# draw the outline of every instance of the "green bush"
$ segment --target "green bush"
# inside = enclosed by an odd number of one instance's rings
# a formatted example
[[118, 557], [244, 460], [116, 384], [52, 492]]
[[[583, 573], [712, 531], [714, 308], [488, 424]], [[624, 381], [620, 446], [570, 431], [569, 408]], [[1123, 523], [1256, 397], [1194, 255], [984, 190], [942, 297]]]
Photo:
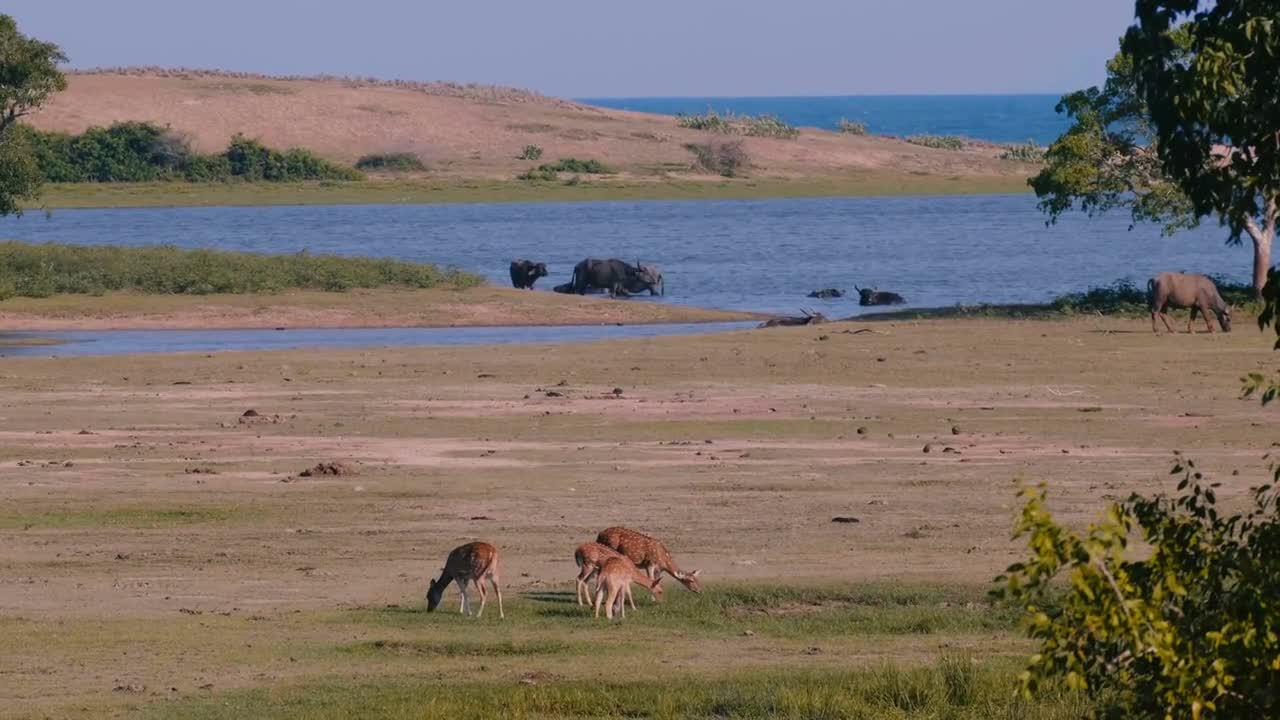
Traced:
[[532, 182], [550, 182], [558, 180], [558, 172], [541, 168], [537, 168], [528, 171], [517, 176], [517, 180]]
[[543, 171], [558, 172], [569, 172], [587, 174], [609, 174], [613, 171], [598, 160], [590, 159], [585, 160], [574, 158], [563, 158], [554, 163], [541, 165], [538, 169]]
[[[1082, 313], [1110, 315], [1145, 314], [1149, 312], [1148, 290], [1145, 285], [1140, 287], [1127, 280], [1119, 280], [1108, 286], [1090, 288], [1085, 291], [1067, 294], [1054, 299], [1050, 304], [1051, 309], [1067, 314]], [[1256, 307], [1252, 286], [1215, 275], [1213, 279], [1225, 301], [1230, 305], [1251, 310]]]
[[838, 129], [841, 133], [855, 135], [866, 135], [868, 132], [868, 127], [865, 122], [857, 121], [853, 121], [843, 118], [841, 118], [838, 124]]
[[520, 155], [519, 159], [535, 161], [541, 158], [543, 154], [543, 149], [537, 145], [529, 144], [524, 146]]
[[681, 114], [676, 116], [679, 127], [722, 134], [739, 134], [760, 137], [796, 138], [799, 134], [799, 130], [774, 116], [768, 114], [755, 117], [747, 115], [737, 116], [732, 113], [721, 115], [713, 110], [709, 110], [704, 114]]
[[1018, 144], [1009, 146], [1000, 156], [1001, 159], [1032, 163], [1040, 163], [1044, 161], [1046, 151], [1032, 140], [1028, 140], [1025, 144]]
[[907, 137], [905, 141], [912, 144], [936, 149], [953, 150], [964, 150], [967, 146], [967, 142], [963, 137], [952, 135], [946, 135], [942, 136], [927, 134], [921, 134]]
[[696, 130], [714, 132], [725, 134], [734, 134], [739, 131], [734, 121], [734, 117], [731, 113], [724, 116], [720, 115], [710, 108], [705, 114], [677, 114], [677, 123], [679, 127]]
[[371, 154], [363, 156], [356, 161], [355, 168], [362, 171], [371, 172], [421, 172], [427, 169], [418, 156], [412, 153], [402, 152], [398, 153], [391, 153]]
[[195, 294], [269, 292], [295, 288], [341, 291], [353, 288], [399, 287], [426, 288], [441, 286], [470, 287], [482, 282], [476, 276], [454, 270], [442, 270], [434, 265], [393, 260], [308, 254], [271, 255], [203, 250], [182, 250], [168, 245], [136, 248], [0, 242], [0, 289], [12, 288], [9, 294], [30, 297], [46, 297], [60, 293], [93, 294], [115, 291], [131, 291], [153, 294]]
[[[1175, 497], [1131, 495], [1125, 502], [1112, 504], [1105, 517], [1082, 535], [1057, 523], [1046, 508], [1046, 489], [1023, 490], [1025, 502], [1016, 527], [1017, 536], [1027, 538], [1031, 555], [1026, 561], [1010, 566], [996, 594], [1023, 610], [1026, 629], [1039, 646], [1022, 677], [1026, 693], [1062, 679], [1072, 689], [1087, 691], [1100, 701], [1099, 716], [1136, 719], [1187, 718], [1271, 718], [1280, 715], [1280, 521], [1275, 484], [1252, 488], [1250, 508], [1236, 515], [1218, 511], [1215, 483], [1209, 483], [1192, 462], [1179, 457], [1172, 474], [1181, 477]], [[1273, 468], [1273, 481], [1280, 481], [1280, 468]]]
[[799, 135], [799, 130], [791, 125], [774, 116], [765, 114], [755, 117], [747, 117], [743, 119], [744, 135], [759, 137], [771, 137], [787, 139], [793, 139]]
[[254, 181], [355, 180], [363, 177], [356, 170], [331, 163], [305, 150], [296, 149], [279, 152], [241, 135], [233, 137], [226, 151], [218, 155], [201, 155], [194, 152], [185, 138], [166, 128], [143, 122], [120, 122], [105, 128], [95, 126], [78, 135], [39, 131], [23, 125], [19, 131], [30, 146], [44, 180], [50, 182], [144, 182], [182, 180], [200, 182], [237, 180]]
[[544, 164], [517, 176], [518, 180], [539, 182], [548, 181], [555, 181], [559, 179], [559, 173], [564, 172], [583, 174], [609, 174], [613, 172], [610, 168], [597, 160], [591, 159], [585, 160], [574, 158], [563, 158], [554, 163]]

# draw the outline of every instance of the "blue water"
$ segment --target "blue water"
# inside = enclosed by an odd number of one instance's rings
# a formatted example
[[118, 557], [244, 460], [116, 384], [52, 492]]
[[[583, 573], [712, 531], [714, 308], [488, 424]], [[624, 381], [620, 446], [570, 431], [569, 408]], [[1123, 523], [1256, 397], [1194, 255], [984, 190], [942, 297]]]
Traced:
[[981, 303], [1032, 303], [1124, 278], [1140, 284], [1159, 270], [1187, 270], [1247, 279], [1252, 255], [1246, 248], [1222, 246], [1227, 232], [1211, 225], [1163, 239], [1155, 226], [1130, 227], [1124, 212], [1091, 219], [1075, 214], [1048, 228], [1031, 194], [978, 196], [503, 204], [177, 208], [55, 211], [49, 219], [38, 213], [0, 220], [0, 238], [92, 244], [158, 244], [275, 253], [313, 252], [390, 257], [450, 265], [481, 274], [500, 285], [509, 285], [508, 263], [518, 256], [548, 263], [552, 275], [539, 282], [538, 292], [568, 280], [575, 262], [587, 256], [625, 258], [663, 266], [667, 296], [632, 300], [793, 314], [803, 307], [818, 308], [831, 317], [859, 314], [856, 297], [824, 302], [805, 297], [813, 289], [875, 286], [905, 295], [909, 308]]
[[[697, 334], [745, 329], [757, 323], [726, 323], [642, 325], [438, 328], [361, 328], [327, 329], [158, 330], [34, 332], [0, 335], [0, 356], [43, 357], [92, 356], [134, 353], [283, 350], [307, 347], [322, 348], [339, 348], [389, 346], [454, 346], [529, 343], [542, 344]], [[5, 341], [52, 340], [59, 344], [39, 345], [4, 345]]]
[[581, 101], [594, 105], [618, 109], [673, 115], [703, 113], [711, 109], [717, 112], [753, 115], [772, 114], [795, 126], [835, 129], [842, 118], [866, 123], [870, 133], [899, 136], [922, 134], [957, 135], [1000, 143], [1024, 142], [1030, 139], [1041, 145], [1048, 145], [1066, 129], [1068, 122], [1054, 110], [1061, 95], [979, 95], [784, 97], [586, 98]]

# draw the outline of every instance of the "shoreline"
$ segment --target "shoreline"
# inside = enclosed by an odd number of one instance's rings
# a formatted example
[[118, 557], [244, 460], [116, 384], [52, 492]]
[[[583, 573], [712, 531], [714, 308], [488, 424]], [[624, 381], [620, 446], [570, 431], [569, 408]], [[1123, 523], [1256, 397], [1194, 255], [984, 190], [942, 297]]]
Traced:
[[0, 302], [0, 327], [6, 333], [71, 332], [84, 331], [322, 329], [470, 328], [691, 324], [764, 320], [772, 315], [623, 300], [562, 295], [541, 291], [530, 292], [484, 286], [465, 290], [443, 289], [417, 290], [354, 290], [346, 292], [294, 291], [268, 295], [148, 295], [118, 292], [101, 296], [63, 295], [46, 298], [13, 298]]
[[515, 203], [641, 201], [800, 199], [1009, 194], [1029, 193], [1024, 178], [1001, 176], [948, 176], [874, 171], [855, 175], [826, 177], [701, 180], [590, 179], [574, 184], [507, 180], [429, 179], [373, 179], [369, 180], [279, 183], [219, 183], [199, 184], [182, 182], [46, 184], [38, 200], [24, 210], [33, 214], [43, 210], [190, 207], [262, 207], [267, 206]]

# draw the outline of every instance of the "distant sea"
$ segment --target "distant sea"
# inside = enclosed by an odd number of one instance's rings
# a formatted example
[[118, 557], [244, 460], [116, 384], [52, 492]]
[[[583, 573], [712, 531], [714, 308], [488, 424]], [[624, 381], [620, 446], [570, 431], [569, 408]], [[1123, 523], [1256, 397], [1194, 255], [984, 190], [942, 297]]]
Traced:
[[1060, 95], [1054, 94], [1028, 95], [927, 95], [796, 97], [710, 97], [582, 98], [581, 102], [604, 107], [669, 115], [703, 113], [713, 108], [716, 112], [754, 115], [771, 114], [796, 126], [835, 129], [842, 118], [866, 123], [871, 133], [898, 136], [920, 134], [957, 135], [994, 142], [1008, 143], [1032, 140], [1041, 145], [1048, 145], [1068, 127], [1065, 118], [1054, 111]]

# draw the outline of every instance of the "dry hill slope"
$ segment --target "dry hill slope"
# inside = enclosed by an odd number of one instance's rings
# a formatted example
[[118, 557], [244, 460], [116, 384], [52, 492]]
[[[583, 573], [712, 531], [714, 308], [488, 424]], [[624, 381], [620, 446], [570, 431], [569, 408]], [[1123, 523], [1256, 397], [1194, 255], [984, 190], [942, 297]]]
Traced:
[[[544, 147], [544, 161], [564, 157], [597, 158], [633, 177], [690, 174], [692, 156], [684, 144], [708, 138], [709, 133], [680, 129], [671, 117], [603, 109], [504, 88], [330, 78], [282, 78], [204, 71], [140, 69], [72, 73], [68, 88], [31, 120], [39, 128], [74, 132], [123, 120], [146, 120], [186, 133], [199, 151], [220, 151], [233, 133], [242, 132], [277, 147], [302, 147], [348, 163], [367, 153], [405, 151], [420, 155], [434, 176], [449, 178], [510, 178], [534, 164], [517, 158], [526, 143]], [[996, 147], [974, 147], [961, 152], [929, 149], [882, 137], [859, 137], [806, 129], [798, 139], [743, 138], [757, 177], [825, 177], [880, 170], [916, 175], [1009, 178], [1028, 175], [1028, 165], [998, 160]]]

